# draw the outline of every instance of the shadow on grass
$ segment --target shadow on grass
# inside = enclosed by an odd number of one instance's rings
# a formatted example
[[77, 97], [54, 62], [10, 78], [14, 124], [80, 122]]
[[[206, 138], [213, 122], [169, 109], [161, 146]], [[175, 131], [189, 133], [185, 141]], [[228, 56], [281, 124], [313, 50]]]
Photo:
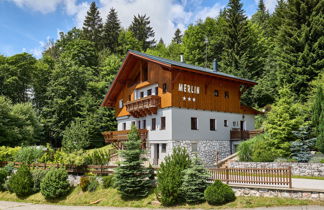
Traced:
[[73, 187], [72, 187], [71, 188], [67, 194], [58, 198], [45, 198], [46, 201], [50, 203], [55, 203], [53, 204], [58, 203], [62, 201], [67, 199], [66, 198], [76, 189]]

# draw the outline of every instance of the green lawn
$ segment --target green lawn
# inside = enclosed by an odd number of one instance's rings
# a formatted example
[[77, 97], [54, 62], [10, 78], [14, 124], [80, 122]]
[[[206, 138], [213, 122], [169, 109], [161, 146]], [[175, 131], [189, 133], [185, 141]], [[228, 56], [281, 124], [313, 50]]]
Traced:
[[[25, 198], [19, 198], [14, 194], [7, 192], [0, 192], [0, 200], [13, 201], [23, 202], [38, 203], [54, 204], [63, 205], [83, 205], [87, 206], [96, 201], [101, 201], [96, 204], [91, 204], [98, 206], [130, 207], [135, 207], [158, 208], [163, 206], [152, 204], [152, 201], [156, 201], [156, 197], [153, 193], [144, 199], [123, 201], [115, 189], [99, 189], [94, 192], [82, 192], [78, 186], [77, 188], [73, 189], [69, 195], [65, 198], [52, 201], [46, 201], [40, 193], [35, 194]], [[324, 205], [324, 201], [299, 200], [283, 198], [276, 198], [254, 197], [238, 197], [235, 201], [221, 206], [217, 206], [217, 208], [249, 208], [267, 206], [267, 207], [274, 206], [308, 205]], [[175, 208], [201, 208], [206, 209], [215, 208], [215, 206], [211, 206], [205, 203], [198, 205], [180, 205]]]

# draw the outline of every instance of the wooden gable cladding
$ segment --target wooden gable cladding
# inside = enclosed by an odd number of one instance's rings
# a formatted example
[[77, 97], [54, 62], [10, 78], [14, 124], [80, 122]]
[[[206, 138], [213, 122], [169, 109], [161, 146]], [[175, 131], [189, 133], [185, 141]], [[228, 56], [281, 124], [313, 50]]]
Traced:
[[[186, 71], [181, 71], [176, 69], [172, 73], [173, 82], [172, 97], [172, 106], [184, 108], [206, 110], [225, 112], [241, 113], [240, 104], [240, 83], [236, 82], [215, 77], [208, 76]], [[179, 91], [179, 85], [185, 85], [190, 90], [183, 91]], [[214, 96], [214, 91], [218, 91], [218, 96]], [[228, 92], [229, 98], [225, 97], [225, 92]], [[199, 89], [199, 93], [195, 92], [195, 89]]]

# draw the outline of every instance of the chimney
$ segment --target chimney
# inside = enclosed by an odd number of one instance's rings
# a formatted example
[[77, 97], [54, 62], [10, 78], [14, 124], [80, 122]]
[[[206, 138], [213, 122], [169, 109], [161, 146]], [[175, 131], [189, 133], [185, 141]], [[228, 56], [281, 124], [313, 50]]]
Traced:
[[184, 62], [184, 55], [182, 54], [180, 54], [180, 62]]
[[218, 65], [216, 59], [214, 59], [213, 62], [213, 72], [217, 72], [218, 70]]

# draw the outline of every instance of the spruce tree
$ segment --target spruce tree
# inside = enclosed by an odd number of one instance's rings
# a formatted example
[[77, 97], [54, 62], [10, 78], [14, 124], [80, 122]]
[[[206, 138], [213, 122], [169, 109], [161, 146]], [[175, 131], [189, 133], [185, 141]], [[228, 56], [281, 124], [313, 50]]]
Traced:
[[109, 14], [108, 14], [106, 22], [103, 29], [103, 38], [104, 46], [109, 49], [112, 53], [117, 53], [118, 41], [119, 34], [121, 30], [120, 22], [116, 11], [114, 8], [111, 8]]
[[253, 23], [255, 23], [259, 25], [263, 30], [266, 34], [269, 34], [271, 29], [269, 26], [269, 22], [270, 16], [268, 9], [267, 11], [263, 0], [259, 0], [258, 8], [257, 12], [253, 15], [251, 19]]
[[83, 31], [85, 39], [94, 42], [97, 50], [102, 49], [102, 31], [103, 29], [102, 18], [100, 17], [100, 13], [97, 7], [95, 2], [92, 2], [85, 18], [83, 25]]
[[175, 43], [180, 44], [182, 43], [182, 36], [181, 32], [179, 28], [178, 27], [174, 34], [173, 40], [171, 40]]
[[151, 175], [148, 170], [143, 165], [144, 158], [142, 157], [143, 151], [141, 148], [141, 140], [136, 127], [132, 125], [131, 131], [128, 136], [128, 140], [124, 144], [124, 150], [121, 151], [120, 154], [123, 160], [116, 170], [116, 185], [118, 190], [122, 196], [122, 197], [127, 199], [131, 198], [141, 198], [147, 196], [152, 185], [151, 181], [149, 178]]
[[259, 56], [254, 49], [257, 49], [256, 42], [253, 38], [251, 30], [248, 24], [247, 18], [243, 11], [242, 6], [240, 0], [230, 0], [224, 14], [225, 19], [224, 36], [224, 49], [222, 54], [222, 58], [220, 63], [221, 71], [245, 78], [254, 79], [259, 77], [261, 73], [261, 69], [260, 65]]
[[322, 151], [320, 152], [324, 153], [324, 95], [323, 90], [321, 86], [319, 86], [316, 93], [315, 99], [312, 110], [312, 122], [315, 129], [315, 134], [317, 137], [316, 145], [319, 151]]
[[204, 194], [204, 192], [208, 185], [207, 180], [210, 176], [200, 160], [196, 158], [196, 159], [193, 160], [191, 165], [189, 169], [184, 170], [183, 184], [182, 185], [181, 189], [183, 192], [186, 202], [190, 204], [194, 204], [201, 203], [205, 201]]
[[324, 154], [324, 110], [322, 110], [320, 117], [320, 119], [318, 127], [318, 134], [317, 138], [316, 145], [319, 151]]
[[130, 31], [132, 31], [136, 39], [137, 39], [141, 42], [142, 46], [142, 49], [145, 51], [149, 48], [153, 46], [155, 43], [154, 36], [155, 34], [153, 29], [150, 25], [150, 18], [145, 15], [139, 15], [139, 14], [136, 16], [134, 16], [132, 23], [129, 28]]

